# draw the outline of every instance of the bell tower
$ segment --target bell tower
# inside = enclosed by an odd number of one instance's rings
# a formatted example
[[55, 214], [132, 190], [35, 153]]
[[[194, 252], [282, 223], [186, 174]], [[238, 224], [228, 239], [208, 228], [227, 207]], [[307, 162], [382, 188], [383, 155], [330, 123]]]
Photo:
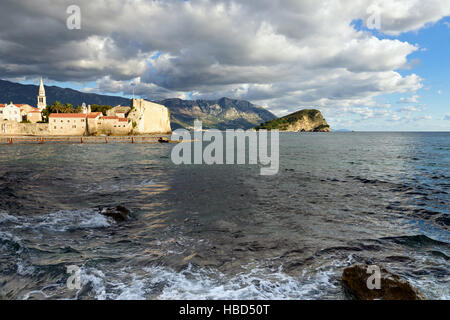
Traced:
[[42, 77], [40, 79], [39, 91], [37, 99], [37, 107], [41, 112], [47, 106], [46, 101], [45, 89], [44, 88]]

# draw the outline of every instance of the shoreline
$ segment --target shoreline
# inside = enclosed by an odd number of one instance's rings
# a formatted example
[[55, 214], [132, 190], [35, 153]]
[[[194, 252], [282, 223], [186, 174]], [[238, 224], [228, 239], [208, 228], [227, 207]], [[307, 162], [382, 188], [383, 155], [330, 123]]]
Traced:
[[115, 136], [43, 136], [36, 136], [32, 135], [26, 136], [0, 136], [0, 145], [29, 144], [65, 143], [86, 144], [97, 144], [120, 143], [140, 144], [145, 143], [160, 143], [158, 140], [162, 137], [170, 136], [167, 134], [153, 134], [151, 135]]

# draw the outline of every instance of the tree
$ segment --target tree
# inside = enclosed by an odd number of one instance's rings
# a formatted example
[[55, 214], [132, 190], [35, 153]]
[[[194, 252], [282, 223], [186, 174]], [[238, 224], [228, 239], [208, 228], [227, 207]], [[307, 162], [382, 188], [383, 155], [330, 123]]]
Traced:
[[95, 105], [91, 105], [91, 112], [102, 112], [106, 117], [108, 109], [109, 110], [113, 108], [112, 107], [108, 105], [99, 105], [93, 104]]
[[62, 109], [62, 113], [74, 113], [75, 111], [75, 110], [71, 104], [70, 103], [66, 103], [62, 106], [61, 111]]
[[48, 118], [51, 113], [72, 113], [76, 112], [76, 109], [69, 103], [62, 104], [61, 102], [57, 101], [56, 101], [51, 105], [47, 105], [47, 107], [43, 109], [42, 114], [43, 118], [45, 122], [48, 122]]

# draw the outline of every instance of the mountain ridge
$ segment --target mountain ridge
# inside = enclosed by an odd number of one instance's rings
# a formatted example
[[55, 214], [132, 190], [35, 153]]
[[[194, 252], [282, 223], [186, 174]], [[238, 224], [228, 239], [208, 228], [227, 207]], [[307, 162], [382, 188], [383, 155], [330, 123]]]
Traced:
[[[51, 104], [56, 101], [59, 101], [63, 103], [69, 103], [75, 106], [80, 105], [84, 102], [88, 104], [109, 105], [113, 106], [121, 104], [130, 105], [130, 99], [116, 96], [103, 95], [94, 93], [87, 93], [68, 88], [63, 88], [55, 86], [50, 86], [44, 85], [48, 104]], [[36, 107], [38, 91], [38, 85], [16, 83], [5, 80], [0, 80], [0, 102], [8, 102], [28, 104]]]
[[[224, 97], [216, 100], [207, 100], [203, 99], [195, 100], [183, 100], [178, 98], [174, 98], [157, 101], [151, 101], [165, 106], [171, 111], [171, 118], [172, 128], [175, 129], [182, 127], [188, 128], [192, 127], [195, 119], [202, 120], [204, 128], [227, 129], [249, 129], [254, 127], [259, 124], [277, 118], [271, 112], [248, 101], [228, 98]], [[78, 106], [83, 103], [90, 104], [117, 106], [118, 105], [129, 106], [132, 100], [123, 97], [81, 92], [70, 88], [62, 88], [55, 86], [45, 86], [47, 100], [47, 104], [51, 105], [55, 101], [72, 104], [74, 106]], [[0, 103], [21, 103], [35, 106], [37, 101], [38, 85], [16, 83], [5, 80], [0, 80]]]
[[167, 99], [156, 102], [166, 106], [171, 111], [172, 115], [171, 120], [173, 124], [182, 127], [191, 128], [195, 119], [201, 120], [204, 128], [213, 128], [222, 130], [229, 128], [234, 128], [249, 129], [254, 127], [259, 124], [277, 118], [271, 112], [261, 107], [244, 100], [232, 99], [224, 97], [214, 100], [206, 100], [202, 99], [196, 100], [184, 100], [177, 98]]

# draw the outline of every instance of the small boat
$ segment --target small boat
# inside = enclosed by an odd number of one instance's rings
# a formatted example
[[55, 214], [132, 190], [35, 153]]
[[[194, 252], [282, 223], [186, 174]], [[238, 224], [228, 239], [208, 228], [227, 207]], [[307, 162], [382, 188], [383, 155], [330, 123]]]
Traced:
[[170, 142], [169, 139], [161, 137], [158, 139], [159, 144], [160, 143], [169, 143]]

